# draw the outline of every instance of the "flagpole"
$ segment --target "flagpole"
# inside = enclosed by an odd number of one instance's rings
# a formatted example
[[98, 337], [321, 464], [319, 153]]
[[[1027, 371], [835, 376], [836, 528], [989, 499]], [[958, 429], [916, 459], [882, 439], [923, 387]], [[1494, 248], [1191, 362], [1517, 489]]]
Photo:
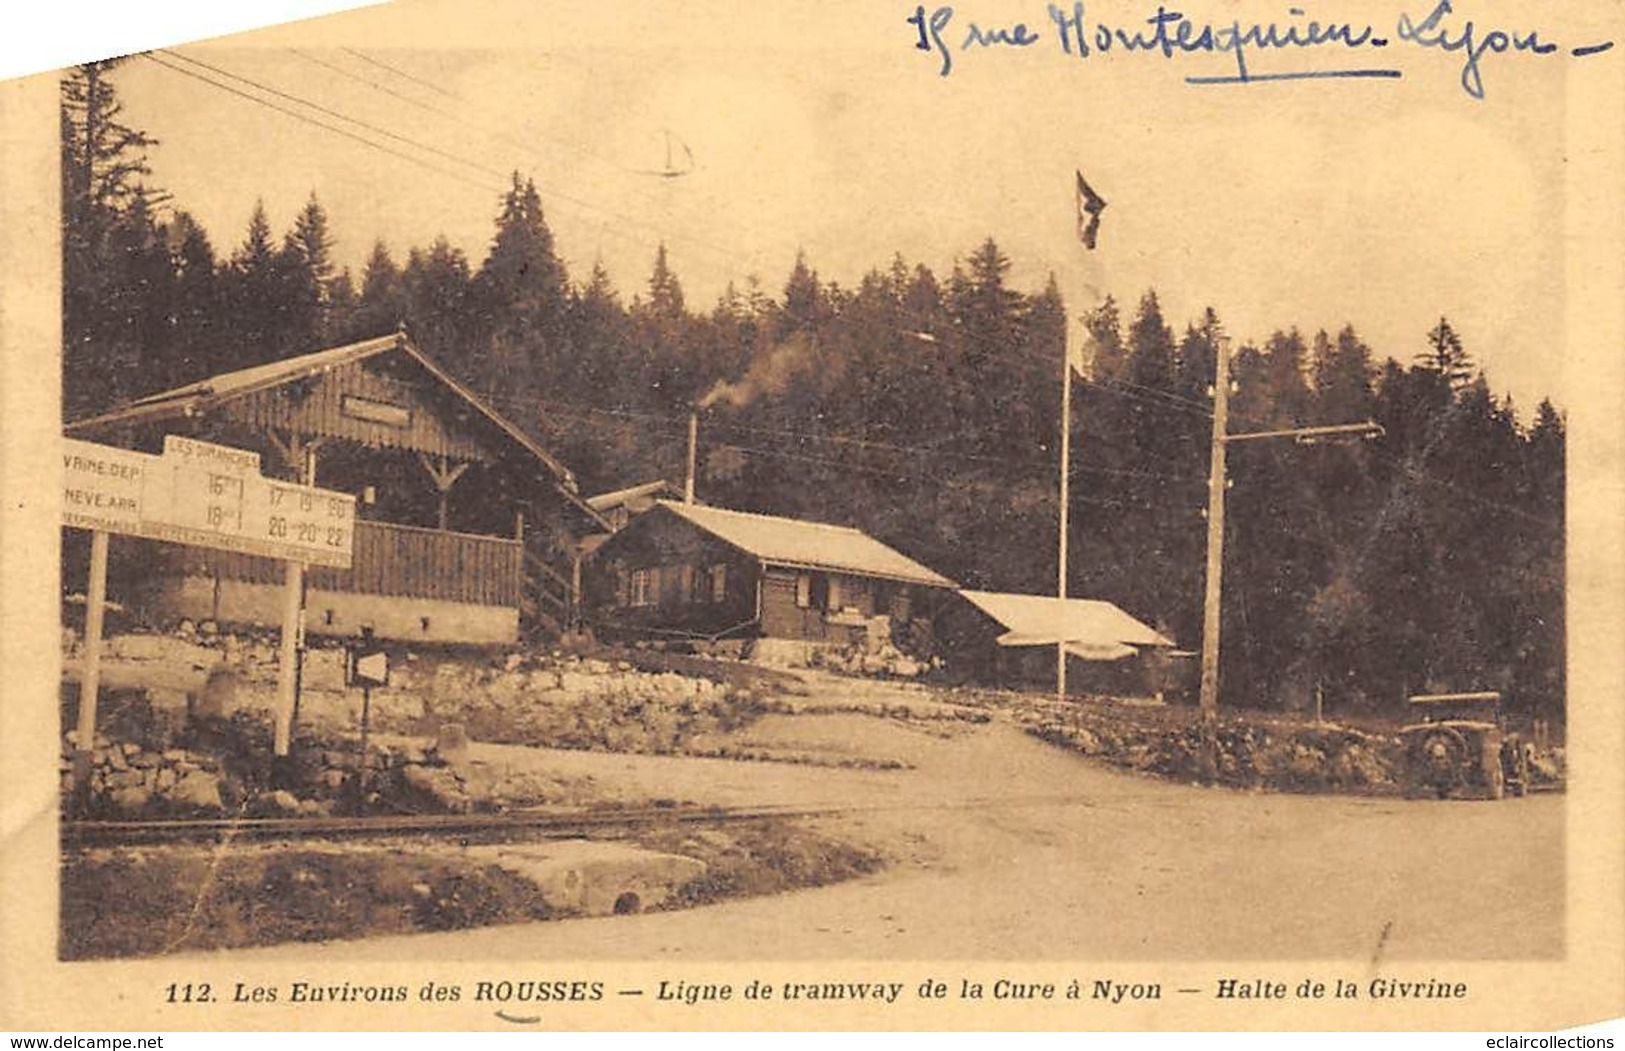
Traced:
[[[1068, 319], [1062, 339], [1062, 394], [1060, 428], [1058, 573], [1057, 594], [1061, 604], [1063, 623], [1065, 605], [1068, 595], [1068, 559], [1071, 404], [1072, 383], [1071, 325]], [[1075, 201], [1078, 237], [1088, 251], [1094, 251], [1100, 216], [1107, 202], [1090, 187], [1079, 169], [1075, 174]], [[1057, 700], [1065, 702], [1067, 694], [1066, 683], [1067, 644], [1064, 638], [1057, 643], [1057, 669], [1056, 678]]]
[[[1063, 337], [1061, 370], [1062, 392], [1060, 425], [1058, 577], [1057, 594], [1062, 603], [1063, 617], [1068, 588], [1069, 475], [1070, 471], [1071, 365], [1069, 346], [1071, 336], [1069, 323]], [[1057, 701], [1066, 700], [1066, 639], [1057, 642]]]

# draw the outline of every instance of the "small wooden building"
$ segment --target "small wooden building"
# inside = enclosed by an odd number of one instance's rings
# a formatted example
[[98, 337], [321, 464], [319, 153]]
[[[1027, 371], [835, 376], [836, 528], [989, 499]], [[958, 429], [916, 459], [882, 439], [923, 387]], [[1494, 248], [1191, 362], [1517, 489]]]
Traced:
[[1164, 654], [1174, 646], [1172, 641], [1110, 602], [1078, 598], [961, 590], [957, 602], [942, 607], [935, 624], [950, 675], [1011, 688], [1054, 686], [1058, 646], [1065, 643], [1068, 656], [1068, 686], [1072, 692], [1147, 695], [1163, 692], [1165, 684], [1160, 670]]
[[[575, 476], [549, 452], [439, 367], [401, 333], [226, 373], [143, 398], [65, 428], [74, 437], [151, 452], [160, 452], [165, 434], [176, 434], [260, 452], [266, 474], [355, 494], [358, 514], [351, 569], [313, 568], [307, 575], [306, 630], [312, 634], [356, 635], [365, 624], [381, 638], [470, 643], [512, 642], [525, 625], [553, 628], [572, 622], [577, 608], [571, 563], [579, 537], [606, 529], [606, 523], [578, 494]], [[226, 624], [274, 625], [280, 622], [282, 565], [270, 559], [119, 537], [125, 558], [149, 568], [125, 599], [160, 617], [210, 619]]]
[[707, 640], [730, 638], [777, 639], [840, 647], [864, 641], [879, 628], [898, 631], [951, 593], [954, 583], [857, 529], [663, 500], [605, 541], [593, 554], [588, 566], [585, 600], [590, 624], [601, 633], [657, 638]]

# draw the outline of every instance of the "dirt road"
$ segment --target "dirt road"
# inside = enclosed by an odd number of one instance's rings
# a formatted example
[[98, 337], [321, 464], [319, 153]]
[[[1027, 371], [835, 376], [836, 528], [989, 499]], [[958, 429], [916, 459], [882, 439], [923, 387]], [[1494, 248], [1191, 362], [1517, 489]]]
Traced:
[[1499, 802], [1440, 802], [1253, 794], [1168, 783], [1118, 772], [1038, 741], [1010, 725], [907, 721], [850, 713], [767, 717], [741, 734], [752, 750], [904, 762], [909, 769], [868, 769], [484, 747], [487, 760], [591, 778], [629, 798], [852, 806], [851, 814], [824, 820], [822, 829], [870, 845], [890, 858], [884, 873], [837, 886], [686, 911], [535, 924], [320, 946], [298, 945], [240, 952], [243, 957], [327, 960], [385, 958], [408, 952], [449, 962], [461, 959], [1072, 959], [1355, 958], [1367, 960], [1554, 958], [1563, 953], [1563, 797], [1552, 795]]

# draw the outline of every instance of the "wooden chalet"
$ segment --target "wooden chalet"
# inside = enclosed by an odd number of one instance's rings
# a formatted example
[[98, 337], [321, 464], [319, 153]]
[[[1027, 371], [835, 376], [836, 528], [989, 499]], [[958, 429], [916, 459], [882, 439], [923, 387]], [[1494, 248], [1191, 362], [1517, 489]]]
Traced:
[[862, 640], [881, 624], [894, 631], [925, 615], [933, 600], [950, 594], [953, 582], [856, 529], [684, 503], [659, 501], [599, 546], [587, 565], [585, 599], [588, 622], [602, 634], [700, 640], [739, 638], [792, 640], [815, 645], [848, 645]]
[[1165, 689], [1163, 659], [1174, 644], [1171, 640], [1108, 601], [962, 589], [956, 602], [942, 607], [934, 623], [950, 674], [966, 679], [1015, 688], [1054, 684], [1058, 645], [1066, 644], [1069, 688], [1079, 693], [1154, 694]]
[[[307, 575], [306, 630], [312, 634], [355, 635], [366, 624], [381, 638], [446, 642], [495, 643], [515, 641], [523, 628], [559, 628], [572, 624], [578, 610], [573, 555], [580, 538], [608, 526], [577, 492], [576, 478], [553, 455], [442, 369], [401, 333], [225, 373], [149, 396], [66, 427], [69, 436], [152, 452], [160, 452], [165, 434], [177, 434], [260, 452], [264, 473], [356, 495], [358, 516], [351, 569], [312, 568]], [[278, 624], [283, 571], [276, 561], [229, 552], [127, 540], [149, 567], [129, 601], [160, 617], [210, 619], [226, 624]]]

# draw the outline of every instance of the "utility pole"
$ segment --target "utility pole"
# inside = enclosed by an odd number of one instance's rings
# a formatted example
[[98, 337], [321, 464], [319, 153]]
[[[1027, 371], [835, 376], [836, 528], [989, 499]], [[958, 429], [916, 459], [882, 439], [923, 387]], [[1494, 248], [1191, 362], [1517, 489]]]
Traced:
[[1228, 395], [1230, 380], [1228, 339], [1221, 336], [1217, 342], [1214, 391], [1214, 411], [1210, 455], [1210, 473], [1207, 512], [1207, 542], [1203, 640], [1199, 702], [1203, 723], [1211, 723], [1216, 719], [1219, 672], [1219, 651], [1225, 498]]
[[1221, 337], [1217, 348], [1207, 516], [1207, 551], [1203, 638], [1199, 703], [1205, 738], [1204, 773], [1211, 778], [1216, 757], [1216, 738], [1212, 735], [1218, 707], [1225, 493], [1227, 488], [1226, 447], [1231, 443], [1269, 439], [1288, 438], [1305, 445], [1324, 441], [1351, 438], [1375, 439], [1384, 433], [1382, 426], [1370, 421], [1233, 434], [1227, 432], [1229, 381], [1229, 339]]

